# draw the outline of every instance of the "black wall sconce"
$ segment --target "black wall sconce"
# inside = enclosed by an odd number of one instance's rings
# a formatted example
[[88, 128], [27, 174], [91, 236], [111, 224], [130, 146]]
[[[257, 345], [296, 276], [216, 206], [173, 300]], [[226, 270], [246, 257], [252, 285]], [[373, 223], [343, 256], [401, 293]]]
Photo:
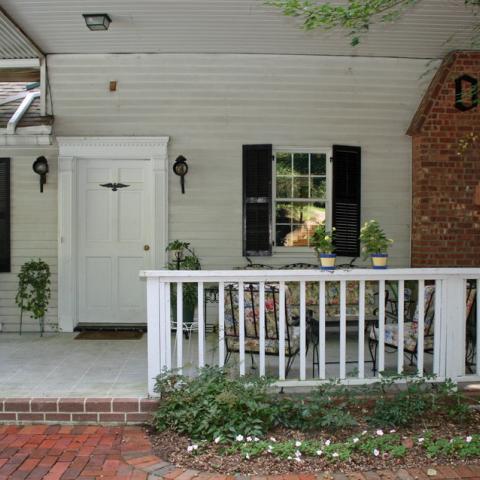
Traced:
[[40, 192], [43, 193], [43, 185], [46, 184], [46, 179], [48, 171], [49, 173], [49, 168], [47, 159], [43, 156], [39, 156], [34, 162], [32, 167], [34, 172], [38, 174], [40, 177]]
[[188, 171], [187, 159], [183, 156], [181, 155], [177, 157], [173, 166], [173, 170], [176, 175], [180, 176], [180, 181], [183, 195], [185, 192], [185, 185], [184, 178]]

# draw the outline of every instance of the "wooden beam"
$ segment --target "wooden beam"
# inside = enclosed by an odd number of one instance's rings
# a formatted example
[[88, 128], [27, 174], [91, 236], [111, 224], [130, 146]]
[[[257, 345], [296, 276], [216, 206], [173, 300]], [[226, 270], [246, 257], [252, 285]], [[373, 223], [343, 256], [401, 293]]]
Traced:
[[20, 69], [12, 68], [4, 69], [0, 68], [0, 82], [36, 82], [40, 81], [40, 71], [37, 69]]

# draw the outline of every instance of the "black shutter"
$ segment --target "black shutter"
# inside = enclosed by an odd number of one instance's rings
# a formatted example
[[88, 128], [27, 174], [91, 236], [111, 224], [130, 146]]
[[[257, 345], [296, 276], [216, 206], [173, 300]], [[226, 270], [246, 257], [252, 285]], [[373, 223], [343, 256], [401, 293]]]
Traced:
[[272, 248], [271, 233], [272, 191], [272, 145], [243, 145], [243, 256], [262, 256], [271, 255]]
[[333, 199], [332, 226], [335, 227], [335, 240], [336, 254], [342, 256], [357, 257], [360, 253], [360, 244], [359, 240], [360, 226], [361, 184], [361, 147], [343, 146], [333, 145]]
[[11, 272], [10, 249], [10, 158], [0, 158], [0, 272]]

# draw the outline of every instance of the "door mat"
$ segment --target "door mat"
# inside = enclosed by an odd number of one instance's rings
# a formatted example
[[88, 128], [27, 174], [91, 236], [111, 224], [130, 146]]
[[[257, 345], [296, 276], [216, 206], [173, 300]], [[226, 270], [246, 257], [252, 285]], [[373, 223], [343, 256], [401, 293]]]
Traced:
[[123, 330], [115, 331], [101, 330], [96, 331], [87, 331], [81, 332], [73, 339], [78, 340], [137, 340], [143, 338], [143, 332], [139, 331], [127, 331]]

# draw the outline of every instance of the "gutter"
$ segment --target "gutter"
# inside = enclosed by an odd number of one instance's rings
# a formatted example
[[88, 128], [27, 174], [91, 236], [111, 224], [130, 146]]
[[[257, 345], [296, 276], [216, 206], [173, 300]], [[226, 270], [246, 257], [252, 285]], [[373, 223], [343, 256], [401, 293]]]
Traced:
[[15, 134], [16, 129], [18, 124], [23, 116], [29, 108], [34, 100], [40, 97], [40, 92], [32, 92], [27, 94], [15, 113], [9, 121], [6, 130], [6, 134], [11, 135]]

